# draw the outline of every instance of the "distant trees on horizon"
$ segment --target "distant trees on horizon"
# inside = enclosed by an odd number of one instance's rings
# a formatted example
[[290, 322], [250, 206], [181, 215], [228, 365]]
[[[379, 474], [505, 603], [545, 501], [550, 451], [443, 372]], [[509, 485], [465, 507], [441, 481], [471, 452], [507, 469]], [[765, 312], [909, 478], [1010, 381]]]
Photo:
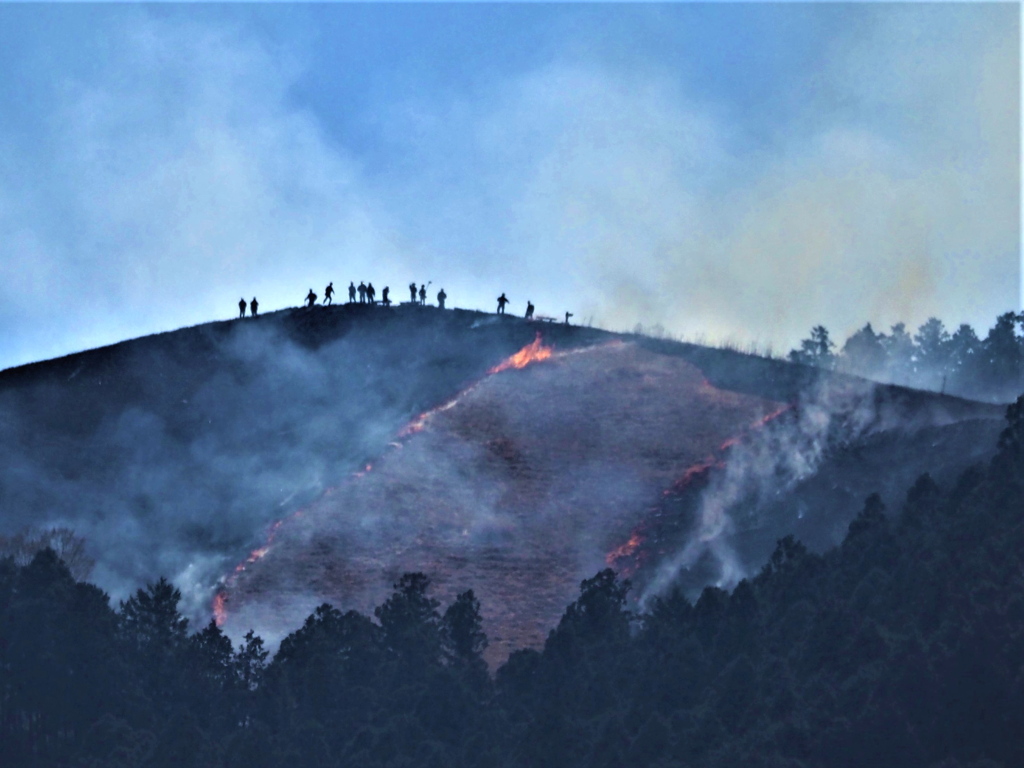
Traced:
[[1006, 312], [999, 316], [985, 338], [981, 339], [970, 325], [962, 324], [951, 334], [940, 319], [930, 317], [912, 336], [903, 322], [891, 326], [889, 333], [877, 332], [869, 323], [854, 333], [838, 348], [823, 325], [814, 326], [808, 337], [787, 356], [790, 361], [853, 374], [875, 380], [991, 401], [1010, 402], [1024, 389], [1024, 313]]

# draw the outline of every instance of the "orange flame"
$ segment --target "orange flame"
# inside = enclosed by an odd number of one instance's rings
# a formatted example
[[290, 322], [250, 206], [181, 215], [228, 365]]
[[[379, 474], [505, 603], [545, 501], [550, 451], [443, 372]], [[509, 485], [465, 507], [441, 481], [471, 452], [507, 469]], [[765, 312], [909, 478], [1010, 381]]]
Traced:
[[[726, 466], [725, 455], [731, 448], [742, 443], [753, 432], [763, 427], [794, 408], [790, 405], [783, 406], [757, 420], [741, 433], [724, 441], [715, 455], [710, 456], [703, 460], [692, 465], [668, 488], [661, 491], [664, 497], [678, 496], [688, 491], [692, 485], [700, 481], [706, 481], [711, 470], [721, 470]], [[635, 556], [647, 538], [642, 525], [633, 531], [628, 541], [607, 553], [605, 560], [607, 565], [614, 566], [618, 561]], [[622, 569], [627, 575], [636, 569], [635, 565], [627, 565]]]
[[214, 596], [212, 610], [216, 626], [222, 627], [226, 621], [227, 615], [225, 604], [226, 600], [226, 596], [224, 592], [219, 592]]
[[[430, 418], [439, 413], [445, 412], [453, 407], [460, 401], [462, 397], [477, 385], [474, 384], [461, 392], [454, 398], [442, 405], [421, 414], [410, 422], [398, 433], [397, 438], [399, 441], [423, 430]], [[402, 442], [394, 442], [389, 444], [401, 448]]]
[[489, 375], [512, 369], [521, 369], [533, 363], [549, 359], [553, 353], [553, 348], [543, 345], [542, 336], [538, 331], [535, 340], [501, 363], [489, 370]]
[[719, 451], [724, 452], [730, 448], [741, 443], [749, 433], [761, 428], [765, 426], [780, 416], [792, 410], [793, 406], [789, 405], [785, 405], [759, 419], [749, 426], [745, 432], [738, 435], [727, 440], [720, 446]]
[[218, 592], [213, 598], [213, 621], [216, 622], [218, 627], [223, 627], [227, 619], [227, 609], [224, 604], [228, 597], [222, 592]]
[[608, 566], [614, 566], [618, 560], [632, 556], [643, 542], [643, 538], [638, 531], [634, 531], [628, 541], [613, 550], [606, 555], [605, 561]]
[[[554, 352], [553, 347], [543, 346], [542, 335], [538, 332], [534, 341], [524, 347], [513, 355], [487, 371], [487, 375], [491, 375], [512, 369], [521, 369], [532, 363], [539, 362], [551, 358]], [[465, 396], [479, 385], [481, 381], [477, 381], [458, 393], [455, 397], [439, 406], [424, 412], [409, 422], [397, 435], [397, 441], [390, 444], [401, 449], [403, 440], [423, 430], [427, 424], [435, 415], [445, 412], [457, 405]]]

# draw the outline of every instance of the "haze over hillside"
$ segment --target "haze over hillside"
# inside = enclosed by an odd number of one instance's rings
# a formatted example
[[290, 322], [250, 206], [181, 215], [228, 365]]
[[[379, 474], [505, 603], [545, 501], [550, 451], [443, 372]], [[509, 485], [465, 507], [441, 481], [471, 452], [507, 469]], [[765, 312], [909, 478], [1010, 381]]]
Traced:
[[[730, 584], [760, 566], [776, 539], [797, 529], [816, 547], [831, 544], [884, 474], [884, 491], [895, 503], [920, 472], [930, 449], [941, 446], [944, 476], [990, 454], [1002, 408], [893, 387], [738, 353], [473, 312], [406, 306], [390, 309], [348, 305], [283, 311], [255, 319], [212, 323], [0, 372], [0, 535], [28, 526], [67, 525], [85, 537], [97, 564], [93, 578], [116, 598], [163, 574], [180, 586], [195, 618], [207, 617], [215, 597], [227, 628], [242, 633], [251, 626], [270, 639], [292, 630], [318, 601], [364, 609], [378, 602], [401, 571], [425, 570], [445, 595], [471, 587], [483, 596], [494, 660], [518, 646], [540, 643], [581, 580], [608, 563], [634, 576], [644, 597], [680, 580], [694, 590], [706, 583]], [[525, 368], [488, 373], [509, 356], [531, 343], [554, 354]], [[803, 517], [809, 499], [831, 501], [829, 519]]]

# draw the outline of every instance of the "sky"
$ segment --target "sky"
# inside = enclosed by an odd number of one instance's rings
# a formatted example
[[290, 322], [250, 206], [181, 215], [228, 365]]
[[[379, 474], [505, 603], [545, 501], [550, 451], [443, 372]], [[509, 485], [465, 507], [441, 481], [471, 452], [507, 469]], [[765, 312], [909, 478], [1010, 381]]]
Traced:
[[402, 4], [0, 4], [0, 368], [235, 315], [239, 297], [258, 297], [263, 311], [300, 305], [307, 291], [368, 280], [402, 298], [410, 281], [445, 289], [449, 306], [492, 310], [503, 291], [518, 315], [530, 299], [540, 313], [616, 330], [659, 327], [679, 337], [790, 349], [820, 323], [839, 341], [869, 321], [882, 330], [901, 320], [913, 328], [935, 315], [952, 328], [966, 321], [984, 335], [999, 313], [1021, 308], [1020, 7], [1016, 4], [763, 3], [751, 4]]

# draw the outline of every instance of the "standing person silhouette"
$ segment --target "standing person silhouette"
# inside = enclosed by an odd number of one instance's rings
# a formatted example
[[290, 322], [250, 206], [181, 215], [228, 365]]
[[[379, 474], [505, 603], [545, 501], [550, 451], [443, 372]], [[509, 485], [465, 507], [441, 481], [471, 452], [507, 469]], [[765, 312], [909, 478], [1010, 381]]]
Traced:
[[359, 299], [359, 303], [365, 303], [366, 299], [366, 285], [361, 281], [358, 287]]
[[324, 304], [328, 305], [332, 304], [332, 298], [334, 293], [333, 284], [331, 281], [325, 290], [325, 297]]
[[368, 303], [372, 305], [375, 304], [375, 299], [376, 291], [373, 286], [371, 282], [367, 284], [366, 291], [367, 295]]
[[390, 306], [391, 302], [389, 298], [389, 286], [385, 286], [382, 291], [382, 306]]
[[256, 317], [258, 314], [258, 307], [259, 305], [255, 295], [250, 302], [250, 313], [252, 317]]
[[565, 324], [567, 325], [571, 324], [569, 322], [569, 318], [573, 316], [573, 313], [567, 311], [565, 314]]
[[246, 301], [242, 297], [238, 304], [239, 309], [240, 313], [239, 317], [244, 319], [246, 310]]
[[317, 299], [317, 295], [310, 288], [305, 300], [307, 303], [307, 307], [311, 308], [314, 306]]
[[409, 284], [410, 296], [410, 302], [414, 304], [417, 302], [417, 295], [416, 297], [417, 290], [415, 282]]
[[533, 319], [534, 312], [535, 308], [531, 301], [528, 300], [527, 308], [525, 315], [525, 319]]
[[445, 309], [445, 302], [447, 295], [442, 287], [437, 295], [438, 305], [440, 309]]
[[503, 292], [497, 300], [498, 304], [497, 314], [505, 314], [505, 306], [509, 301]]
[[350, 282], [350, 286], [348, 288], [349, 303], [354, 303], [356, 300], [356, 288], [354, 282]]
[[419, 292], [419, 301], [421, 305], [425, 305], [426, 297], [426, 285], [421, 285]]

